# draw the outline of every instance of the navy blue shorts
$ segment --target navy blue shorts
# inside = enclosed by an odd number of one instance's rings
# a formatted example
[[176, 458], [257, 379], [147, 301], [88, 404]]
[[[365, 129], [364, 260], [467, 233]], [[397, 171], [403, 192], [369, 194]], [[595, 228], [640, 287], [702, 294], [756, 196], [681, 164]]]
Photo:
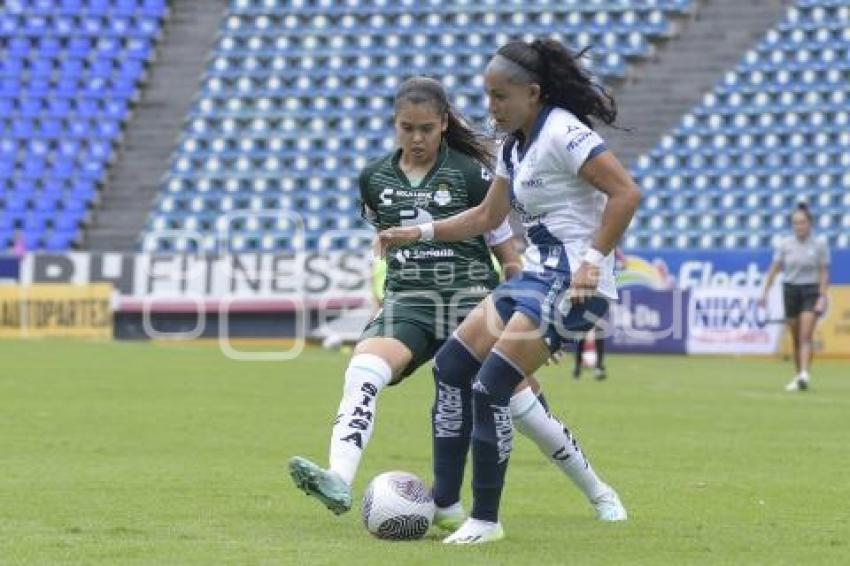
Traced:
[[[570, 285], [570, 275], [569, 271], [553, 270], [545, 270], [542, 274], [523, 271], [521, 275], [503, 283], [492, 292], [494, 304], [503, 322], [507, 323], [515, 312], [522, 312], [537, 324], [550, 351], [555, 352], [561, 349], [565, 345], [583, 337], [607, 312], [609, 306], [608, 299], [597, 295], [587, 299], [581, 304], [565, 303], [565, 295]], [[568, 306], [568, 312], [564, 313], [563, 304]]]

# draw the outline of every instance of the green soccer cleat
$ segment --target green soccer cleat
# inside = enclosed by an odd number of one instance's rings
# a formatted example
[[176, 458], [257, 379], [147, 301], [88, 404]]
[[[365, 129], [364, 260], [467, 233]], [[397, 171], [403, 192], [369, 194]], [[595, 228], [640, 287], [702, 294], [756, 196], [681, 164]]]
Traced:
[[288, 464], [290, 474], [296, 486], [307, 494], [315, 497], [337, 516], [350, 510], [352, 504], [351, 489], [336, 473], [323, 469], [305, 458], [299, 457], [292, 457]]

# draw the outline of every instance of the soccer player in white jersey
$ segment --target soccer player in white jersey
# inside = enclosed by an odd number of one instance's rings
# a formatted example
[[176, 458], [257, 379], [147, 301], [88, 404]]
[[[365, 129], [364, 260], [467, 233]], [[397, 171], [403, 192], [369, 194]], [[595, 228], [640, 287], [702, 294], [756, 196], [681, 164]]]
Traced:
[[[560, 43], [551, 39], [531, 42], [513, 41], [500, 48], [485, 70], [485, 86], [489, 100], [489, 111], [498, 128], [506, 133], [493, 183], [483, 203], [449, 219], [382, 231], [380, 237], [385, 248], [409, 245], [420, 240], [458, 241], [500, 225], [512, 207], [521, 214], [530, 242], [522, 275], [497, 287], [465, 320], [436, 356], [435, 379], [454, 383], [474, 379], [472, 411], [473, 505], [471, 517], [443, 542], [457, 544], [486, 543], [505, 536], [497, 514], [515, 427], [527, 435], [583, 490], [603, 520], [626, 520], [626, 512], [616, 492], [598, 478], [581, 454], [563, 439], [569, 436], [538, 402], [526, 381], [565, 342], [585, 332], [606, 313], [608, 301], [616, 298], [612, 250], [628, 225], [638, 205], [641, 194], [632, 179], [592, 127], [592, 118], [611, 124], [617, 116], [613, 99], [583, 71], [577, 59]], [[471, 360], [483, 360], [475, 371], [455, 362], [461, 351]], [[435, 474], [435, 495], [440, 492], [443, 479]], [[451, 348], [455, 355], [449, 360], [440, 354]], [[435, 458], [440, 449], [438, 437], [434, 439]]]

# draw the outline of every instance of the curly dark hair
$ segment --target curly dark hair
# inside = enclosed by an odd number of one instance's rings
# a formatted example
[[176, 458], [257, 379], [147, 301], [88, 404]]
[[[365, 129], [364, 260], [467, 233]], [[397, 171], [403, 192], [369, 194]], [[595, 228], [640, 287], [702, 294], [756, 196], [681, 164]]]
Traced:
[[614, 98], [603, 86], [593, 80], [580, 63], [580, 59], [589, 51], [589, 46], [574, 55], [559, 41], [552, 39], [537, 39], [530, 43], [518, 40], [509, 42], [498, 49], [496, 54], [508, 59], [532, 75], [541, 87], [541, 98], [544, 103], [562, 108], [572, 113], [588, 127], [594, 127], [590, 118], [595, 118], [610, 126], [615, 122], [617, 115], [617, 107]]
[[448, 122], [446, 131], [443, 135], [447, 145], [457, 151], [473, 158], [489, 171], [492, 167], [494, 156], [487, 140], [470, 127], [464, 118], [449, 103], [446, 92], [440, 82], [434, 79], [426, 77], [413, 77], [403, 82], [396, 91], [394, 102], [394, 108], [397, 113], [401, 105], [405, 103], [422, 104], [430, 104], [438, 115], [447, 115]]

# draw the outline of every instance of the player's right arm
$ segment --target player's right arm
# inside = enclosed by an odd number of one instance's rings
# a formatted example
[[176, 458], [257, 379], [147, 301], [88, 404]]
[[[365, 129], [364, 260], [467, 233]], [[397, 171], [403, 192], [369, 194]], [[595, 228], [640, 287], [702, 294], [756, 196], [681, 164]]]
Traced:
[[421, 239], [434, 239], [440, 241], [462, 241], [494, 229], [504, 221], [510, 209], [510, 202], [507, 179], [497, 176], [491, 185], [484, 200], [480, 204], [454, 216], [432, 223], [410, 227], [398, 228], [390, 228], [379, 233], [382, 249], [408, 244]]
[[369, 184], [369, 179], [372, 173], [370, 166], [368, 166], [359, 172], [358, 183], [360, 195], [361, 217], [378, 230], [380, 229], [380, 223], [377, 199], [374, 194], [370, 191]]
[[783, 266], [783, 248], [781, 242], [775, 252], [774, 257], [765, 278], [765, 283], [760, 302], [763, 306], [766, 303], [769, 291], [776, 277]]

